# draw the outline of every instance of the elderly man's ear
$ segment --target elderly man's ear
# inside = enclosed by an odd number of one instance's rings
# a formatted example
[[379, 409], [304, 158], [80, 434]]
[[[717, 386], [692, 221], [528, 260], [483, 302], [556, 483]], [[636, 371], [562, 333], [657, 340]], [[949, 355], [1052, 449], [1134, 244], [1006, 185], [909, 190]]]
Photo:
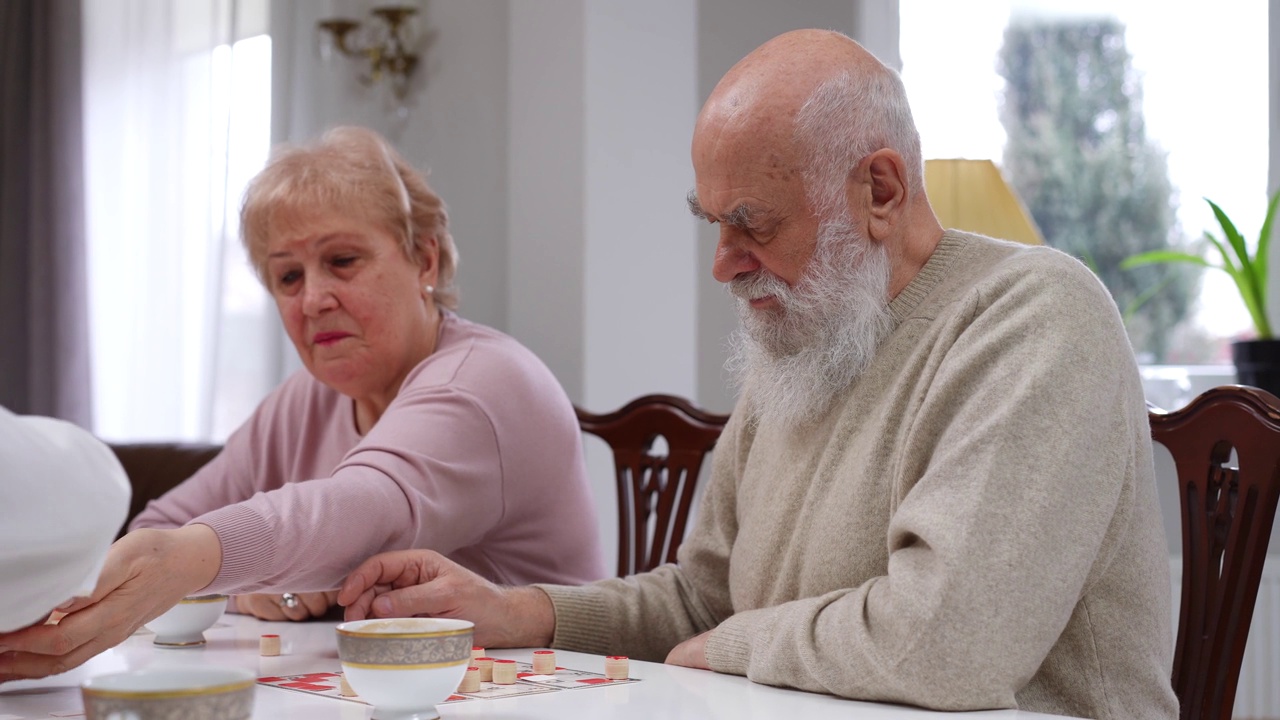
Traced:
[[898, 153], [889, 149], [881, 149], [864, 158], [850, 174], [848, 192], [851, 210], [855, 218], [865, 218], [869, 239], [881, 243], [893, 236], [895, 228], [903, 219], [908, 199], [908, 189], [904, 162]]

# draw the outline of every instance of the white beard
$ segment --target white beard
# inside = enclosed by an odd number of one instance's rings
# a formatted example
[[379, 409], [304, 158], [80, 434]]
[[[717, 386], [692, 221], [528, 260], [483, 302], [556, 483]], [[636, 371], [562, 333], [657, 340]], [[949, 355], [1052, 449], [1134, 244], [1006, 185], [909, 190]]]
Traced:
[[[729, 290], [737, 297], [737, 308], [742, 327], [730, 337], [730, 356], [727, 366], [740, 390], [749, 392], [751, 399], [750, 413], [757, 421], [767, 416], [792, 426], [812, 423], [828, 411], [834, 400], [866, 370], [892, 325], [887, 296], [891, 269], [885, 247], [868, 242], [847, 220], [825, 221], [819, 228], [815, 253], [798, 284], [793, 288], [763, 268], [730, 281]], [[751, 307], [748, 300], [773, 295], [779, 307], [760, 310]]]

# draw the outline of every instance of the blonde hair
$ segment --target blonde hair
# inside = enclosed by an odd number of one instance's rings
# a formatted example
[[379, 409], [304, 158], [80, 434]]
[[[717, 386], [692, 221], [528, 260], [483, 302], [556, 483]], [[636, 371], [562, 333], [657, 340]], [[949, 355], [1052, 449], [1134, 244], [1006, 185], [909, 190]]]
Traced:
[[242, 241], [261, 280], [267, 286], [266, 261], [268, 239], [305, 225], [311, 215], [319, 211], [335, 211], [370, 222], [400, 242], [409, 260], [419, 262], [430, 238], [435, 236], [439, 250], [438, 277], [432, 294], [436, 303], [456, 310], [459, 297], [454, 282], [459, 255], [448, 229], [447, 211], [441, 198], [430, 189], [423, 176], [411, 167], [379, 134], [364, 127], [339, 127], [326, 132], [314, 145], [277, 147], [266, 167], [253, 178], [245, 192], [240, 215]]

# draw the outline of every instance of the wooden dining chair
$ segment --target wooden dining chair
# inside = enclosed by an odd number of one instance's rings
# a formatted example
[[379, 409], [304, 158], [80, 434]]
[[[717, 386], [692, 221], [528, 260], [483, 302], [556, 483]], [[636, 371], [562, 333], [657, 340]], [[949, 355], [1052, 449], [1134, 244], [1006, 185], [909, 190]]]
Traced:
[[[655, 394], [637, 398], [616, 411], [597, 415], [575, 407], [582, 431], [601, 437], [612, 449], [615, 465], [618, 501], [619, 538], [617, 575], [621, 577], [652, 569], [664, 563], [673, 562], [684, 534], [703, 460], [715, 444], [729, 416], [705, 412], [684, 398]], [[665, 441], [665, 452], [658, 443], [659, 438]]]
[[1172, 678], [1183, 720], [1228, 720], [1232, 713], [1236, 689], [1280, 492], [1280, 400], [1266, 391], [1242, 386], [1222, 386], [1206, 391], [1181, 410], [1166, 413], [1153, 409], [1148, 412], [1153, 440], [1167, 447], [1175, 463], [1181, 501], [1183, 562], [1180, 612]]

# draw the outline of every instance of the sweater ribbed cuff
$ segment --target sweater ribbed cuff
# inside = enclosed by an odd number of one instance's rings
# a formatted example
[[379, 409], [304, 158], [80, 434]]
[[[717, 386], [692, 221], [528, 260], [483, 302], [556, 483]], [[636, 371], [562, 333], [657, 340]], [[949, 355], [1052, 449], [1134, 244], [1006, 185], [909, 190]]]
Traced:
[[742, 616], [736, 615], [724, 621], [711, 632], [704, 648], [704, 652], [711, 669], [717, 672], [746, 676], [750, 665], [751, 653], [751, 623], [739, 621]]
[[535, 586], [547, 594], [552, 601], [555, 617], [555, 630], [552, 644], [554, 648], [594, 654], [610, 654], [615, 629], [614, 623], [610, 621], [610, 615], [602, 605], [599, 593], [590, 586], [577, 587], [539, 584]]
[[232, 593], [240, 591], [246, 586], [269, 576], [275, 555], [275, 544], [271, 528], [259, 514], [240, 505], [231, 505], [205, 514], [193, 520], [187, 524], [204, 524], [213, 529], [219, 540], [222, 551], [221, 566], [216, 578], [200, 592], [218, 593]]

